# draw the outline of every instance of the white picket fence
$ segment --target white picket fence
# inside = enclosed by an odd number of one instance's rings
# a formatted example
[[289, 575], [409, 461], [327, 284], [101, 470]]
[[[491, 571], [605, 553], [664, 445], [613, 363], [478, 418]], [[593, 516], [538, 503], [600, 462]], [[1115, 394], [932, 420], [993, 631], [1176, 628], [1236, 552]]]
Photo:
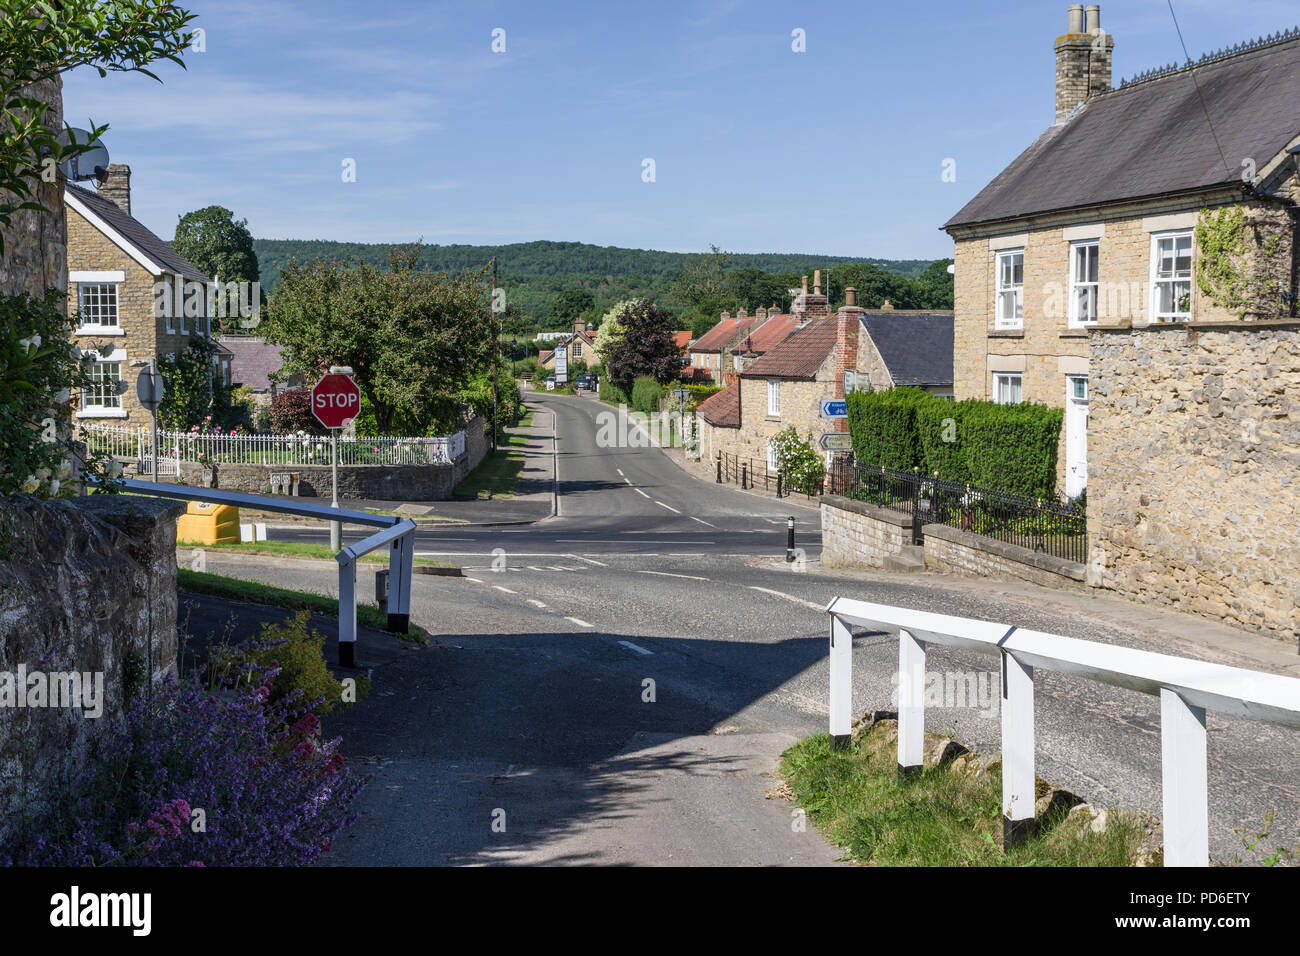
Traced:
[[[159, 475], [175, 475], [178, 462], [195, 463], [206, 460], [222, 464], [266, 464], [292, 466], [327, 465], [331, 463], [331, 442], [328, 436], [260, 434], [241, 435], [160, 430], [158, 434]], [[452, 464], [466, 454], [465, 435], [463, 431], [447, 437], [346, 437], [339, 440], [339, 465], [363, 465]], [[137, 462], [141, 468], [146, 468], [150, 447], [150, 429], [144, 426], [89, 424], [79, 425], [78, 436], [91, 451]]]
[[1034, 631], [999, 623], [932, 613], [836, 597], [825, 608], [830, 617], [829, 730], [833, 745], [847, 745], [852, 733], [852, 627], [898, 632], [898, 765], [903, 776], [922, 769], [927, 645], [960, 647], [1001, 657], [1002, 773], [1004, 828], [1022, 832], [1035, 818], [1035, 670], [1054, 671], [1157, 696], [1160, 702], [1164, 866], [1208, 866], [1208, 823], [1207, 710], [1300, 729], [1300, 679]]

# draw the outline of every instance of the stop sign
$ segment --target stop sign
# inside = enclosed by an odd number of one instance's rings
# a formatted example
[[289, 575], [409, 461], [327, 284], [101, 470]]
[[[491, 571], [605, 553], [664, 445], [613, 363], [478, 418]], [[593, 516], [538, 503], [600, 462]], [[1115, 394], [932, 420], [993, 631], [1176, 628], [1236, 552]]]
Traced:
[[325, 427], [332, 429], [342, 428], [349, 421], [356, 417], [360, 410], [360, 389], [349, 376], [341, 374], [326, 374], [311, 389], [312, 412]]

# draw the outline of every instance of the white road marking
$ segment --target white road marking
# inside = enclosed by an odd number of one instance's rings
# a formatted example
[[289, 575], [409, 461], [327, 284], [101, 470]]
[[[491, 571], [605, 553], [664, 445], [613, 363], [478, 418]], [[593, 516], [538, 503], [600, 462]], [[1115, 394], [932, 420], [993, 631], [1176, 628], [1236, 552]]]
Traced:
[[584, 621], [575, 617], [567, 617], [566, 615], [565, 619], [581, 627], [594, 628], [594, 625]]
[[712, 524], [697, 517], [693, 516], [688, 516], [693, 520], [712, 528], [716, 528], [717, 526]]
[[466, 576], [465, 579], [472, 582], [477, 583], [484, 583], [484, 581], [480, 579], [468, 576]]
[[563, 571], [568, 569], [558, 566], [547, 566], [548, 569], [554, 571]]
[[624, 480], [627, 485], [631, 486], [633, 484], [632, 483], [629, 478], [628, 479], [625, 475]]
[[639, 646], [632, 642], [624, 640], [617, 643], [643, 655], [652, 655], [654, 652]]
[[802, 605], [820, 613], [825, 613], [825, 606], [814, 603], [785, 593], [770, 589], [756, 586], [749, 586], [751, 589], [782, 598], [789, 601]]
[[637, 492], [639, 494], [648, 499], [651, 497], [639, 488], [634, 488]]
[[514, 594], [518, 592], [510, 589], [503, 586], [497, 585], [493, 585], [494, 589], [501, 591], [505, 593]]
[[620, 469], [616, 469], [617, 473], [621, 476], [624, 476], [624, 472]]
[[676, 514], [681, 514], [681, 512], [677, 509], [660, 501], [655, 500], [654, 504], [655, 503], [671, 511]]
[[602, 567], [608, 567], [608, 564], [579, 555], [574, 554], [569, 556], [578, 560]]
[[528, 603], [529, 603], [539, 608], [547, 608], [547, 605], [543, 602], [539, 600], [535, 599], [526, 599]]
[[645, 570], [634, 570], [635, 573], [649, 574], [660, 576], [667, 576], [708, 582], [710, 579], [703, 577], [691, 575], [666, 572]]
[[543, 570], [541, 567], [537, 566], [528, 566], [528, 569], [531, 570], [535, 571], [539, 571]]

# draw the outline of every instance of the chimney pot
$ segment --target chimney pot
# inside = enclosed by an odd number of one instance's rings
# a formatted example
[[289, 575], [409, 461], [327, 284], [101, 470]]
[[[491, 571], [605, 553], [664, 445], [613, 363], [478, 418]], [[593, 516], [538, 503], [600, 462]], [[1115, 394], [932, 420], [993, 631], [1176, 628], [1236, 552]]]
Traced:
[[857, 303], [856, 299], [857, 291], [855, 287], [850, 286], [846, 288], [845, 292], [846, 296], [846, 306], [856, 307]]
[[806, 275], [802, 277], [802, 292], [805, 297], [808, 293], [809, 285], [808, 281], [808, 277]]
[[814, 287], [813, 289], [814, 295], [821, 295], [821, 273], [819, 269], [814, 271]]
[[130, 181], [131, 171], [129, 166], [124, 164], [109, 164], [105, 170], [105, 181], [96, 183], [97, 192], [104, 198], [112, 202], [130, 216], [131, 211], [130, 196]]
[[1083, 4], [1073, 4], [1068, 7], [1068, 18], [1067, 33], [1076, 34], [1084, 32], [1085, 16]]
[[1099, 5], [1093, 5], [1085, 6], [1085, 18], [1084, 31], [1090, 34], [1097, 34], [1100, 30], [1100, 20]]

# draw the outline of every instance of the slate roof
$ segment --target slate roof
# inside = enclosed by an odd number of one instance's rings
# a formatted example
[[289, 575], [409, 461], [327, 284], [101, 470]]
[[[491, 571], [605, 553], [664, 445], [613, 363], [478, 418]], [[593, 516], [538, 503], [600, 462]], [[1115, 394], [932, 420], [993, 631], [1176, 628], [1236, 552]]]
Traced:
[[697, 340], [691, 348], [691, 352], [720, 352], [724, 349], [732, 347], [740, 337], [753, 328], [758, 321], [757, 316], [747, 316], [743, 319], [733, 316], [722, 320]]
[[713, 425], [725, 427], [740, 427], [740, 385], [736, 383], [729, 386], [709, 397], [697, 407], [697, 414]]
[[838, 321], [836, 316], [829, 316], [812, 322], [799, 329], [756, 360], [740, 373], [741, 378], [814, 378], [836, 344]]
[[268, 344], [258, 336], [227, 336], [219, 338], [219, 344], [226, 347], [232, 354], [231, 365], [231, 382], [236, 385], [244, 385], [257, 389], [270, 389], [270, 374], [280, 370], [283, 364], [282, 347]]
[[885, 310], [859, 314], [862, 324], [871, 339], [896, 385], [933, 386], [951, 386], [953, 382], [954, 319], [952, 312], [922, 313], [901, 313]]
[[1023, 217], [1033, 214], [1207, 188], [1240, 181], [1242, 158], [1251, 157], [1261, 169], [1300, 132], [1300, 38], [1293, 38], [1195, 66], [1195, 82], [1190, 68], [1135, 82], [1091, 98], [1068, 121], [1050, 128], [945, 224], [944, 228]]
[[760, 326], [750, 331], [736, 346], [734, 351], [743, 355], [760, 355], [786, 339], [797, 327], [800, 321], [799, 316], [790, 314], [772, 315]]
[[111, 201], [101, 196], [96, 192], [68, 182], [65, 187], [68, 193], [151, 261], [166, 271], [180, 274], [206, 283], [211, 280], [202, 271], [178, 254], [163, 240]]

